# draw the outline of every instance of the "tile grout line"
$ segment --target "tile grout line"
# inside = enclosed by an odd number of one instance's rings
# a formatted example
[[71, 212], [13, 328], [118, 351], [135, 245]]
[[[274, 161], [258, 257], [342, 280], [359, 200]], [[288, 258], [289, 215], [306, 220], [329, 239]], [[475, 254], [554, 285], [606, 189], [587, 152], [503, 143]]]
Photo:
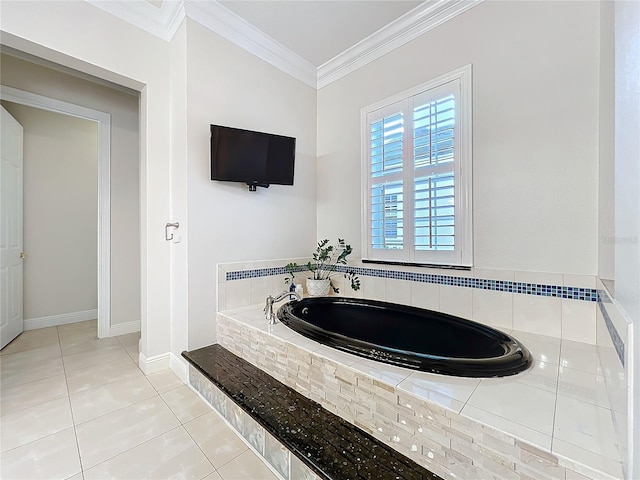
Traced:
[[[201, 446], [191, 434], [188, 429], [183, 425], [185, 424], [181, 424], [182, 427], [193, 442], [199, 450], [211, 465], [213, 469], [213, 471], [219, 475], [222, 479], [222, 477], [218, 472], [218, 470], [213, 464], [202, 448]], [[210, 412], [208, 412], [196, 418], [200, 418], [200, 417], [208, 414]], [[214, 412], [216, 410], [211, 407], [211, 408]], [[200, 399], [204, 401], [202, 398]], [[195, 417], [194, 419], [191, 420], [195, 420]]]
[[[278, 479], [282, 479], [279, 473], [275, 472], [275, 470], [266, 460], [262, 453], [258, 452], [252, 444], [225, 418], [223, 414], [210, 404], [199, 391], [197, 391], [189, 382], [188, 387], [195, 392], [202, 401], [210, 407], [211, 411], [215, 413], [234, 434], [244, 443], [247, 448], [242, 452], [220, 466], [222, 468], [239, 457], [247, 451], [252, 451], [269, 470], [275, 474]], [[223, 480], [227, 480], [218, 472], [219, 468], [214, 467], [215, 471]], [[226, 401], [233, 401], [228, 396]], [[196, 443], [199, 448], [199, 444], [193, 439]], [[191, 434], [187, 429], [187, 433]], [[268, 432], [264, 431], [266, 435]], [[227, 479], [230, 480], [236, 480], [234, 479]], [[290, 479], [294, 480], [298, 479]]]
[[[116, 458], [132, 450], [148, 443], [158, 438], [163, 435], [165, 435], [178, 429], [182, 428], [186, 431], [182, 424], [181, 424], [161, 434], [154, 437], [150, 438], [139, 444], [132, 446], [132, 447], [104, 460], [97, 464], [90, 467], [87, 471], [94, 468], [99, 466]], [[84, 468], [82, 472], [84, 478]]]
[[[110, 457], [86, 470], [88, 470], [113, 459], [122, 454], [140, 446], [141, 445], [157, 438], [162, 435], [163, 435], [169, 432], [165, 432], [136, 445], [135, 445], [111, 457]], [[82, 425], [94, 420], [98, 419], [110, 414], [120, 411], [124, 409], [151, 399], [155, 397], [151, 396], [147, 398], [104, 414], [81, 423], [78, 425]], [[144, 378], [155, 392], [155, 396], [158, 397], [166, 404], [159, 393], [155, 388], [153, 384], [147, 379], [146, 375], [142, 372]], [[120, 339], [116, 337], [117, 341], [126, 353], [130, 359], [128, 353], [120, 341]], [[79, 454], [81, 462], [81, 473], [84, 480], [84, 475], [85, 469], [82, 465], [82, 460]], [[86, 368], [97, 367], [109, 362], [103, 362], [98, 364]], [[106, 382], [108, 383], [93, 387], [96, 388], [102, 386], [107, 385], [115, 382]], [[76, 443], [77, 441], [77, 437], [75, 421], [74, 422], [74, 433], [76, 433]], [[173, 411], [167, 404], [167, 407], [171, 413], [175, 416]], [[176, 420], [181, 424], [178, 426], [182, 426], [182, 424], [176, 416]], [[139, 370], [139, 366], [136, 366]], [[176, 430], [172, 429], [168, 431]], [[130, 360], [134, 363], [132, 359]], [[65, 376], [66, 379], [66, 373]], [[72, 413], [73, 416], [73, 410]], [[79, 444], [78, 447], [79, 450]]]
[[[29, 444], [52, 436], [57, 434], [62, 431], [68, 430], [69, 428], [73, 428], [74, 437], [75, 441], [75, 453], [77, 456], [79, 463], [79, 471], [71, 475], [74, 477], [77, 475], [84, 479], [85, 468], [80, 451], [78, 435], [77, 429], [79, 425], [76, 424], [76, 419], [73, 408], [71, 402], [69, 385], [68, 380], [68, 375], [69, 373], [63, 361], [64, 356], [62, 350], [60, 333], [58, 328], [56, 326], [55, 335], [55, 341], [50, 344], [45, 346], [50, 347], [55, 347], [52, 349], [57, 351], [60, 356], [56, 358], [60, 358], [62, 366], [62, 372], [55, 376], [62, 375], [64, 376], [65, 387], [64, 394], [52, 400], [52, 398], [46, 401], [60, 400], [66, 397], [66, 405], [68, 405], [69, 409], [71, 424], [59, 431], [50, 433], [41, 437], [28, 442], [24, 445], [20, 445], [14, 448], [16, 448], [22, 447]], [[140, 402], [154, 398], [156, 396], [160, 397], [160, 394], [144, 375], [143, 376], [148, 383], [154, 394], [154, 395], [146, 399], [140, 400]], [[179, 426], [183, 426], [183, 423], [179, 421], [179, 420], [171, 408], [167, 405], [172, 414], [176, 419]], [[103, 362], [98, 364], [89, 366], [91, 368], [95, 367], [98, 368], [104, 363], [109, 363], [107, 362]], [[137, 445], [117, 454], [119, 455], [124, 452], [128, 451], [132, 448], [136, 448]], [[106, 383], [92, 388], [95, 388], [109, 384], [113, 382], [111, 382]], [[136, 363], [128, 356], [126, 357], [134, 364]], [[34, 349], [30, 348], [23, 351], [27, 352]], [[153, 439], [147, 439], [143, 444]], [[107, 461], [114, 457], [108, 458], [103, 461]], [[118, 339], [118, 343], [121, 345], [120, 339]], [[10, 451], [15, 449], [13, 448], [6, 451]], [[136, 367], [139, 371], [139, 368], [136, 364]], [[135, 402], [133, 405], [137, 404], [139, 402]], [[32, 407], [36, 407], [39, 405], [35, 405]], [[158, 437], [157, 436], [152, 438], [154, 439]], [[165, 404], [167, 403], [162, 399]], [[19, 409], [15, 414], [20, 411]], [[119, 381], [119, 379], [113, 381]], [[113, 413], [112, 411], [107, 413]], [[118, 409], [117, 411], [122, 409]]]
[[[151, 382], [144, 376], [147, 381], [156, 393], [155, 395], [115, 410], [83, 422], [78, 425], [82, 425], [105, 416], [122, 410], [149, 400], [157, 396], [166, 404]], [[85, 470], [81, 463], [83, 479], [84, 479], [84, 472], [113, 459], [120, 455], [140, 446], [165, 434], [175, 429], [175, 428], [146, 440], [140, 444], [134, 445], [127, 449], [117, 454], [105, 459], [101, 462]], [[173, 410], [167, 405], [167, 407], [174, 417], [175, 417]], [[181, 424], [177, 428], [181, 427], [182, 423], [177, 418], [175, 419]], [[74, 433], [77, 426], [74, 421]], [[77, 439], [77, 433], [76, 435], [76, 441]]]
[[[187, 386], [194, 392], [197, 394], [201, 401], [202, 401], [210, 408], [210, 412], [201, 415], [189, 421], [190, 422], [196, 419], [213, 412], [219, 416], [230, 429], [242, 440], [246, 447], [248, 444], [241, 434], [228, 422], [226, 418], [205, 400], [198, 391], [193, 388], [190, 384], [184, 384]], [[219, 468], [216, 468], [211, 462], [206, 454], [202, 449], [200, 445], [186, 428], [184, 429], [194, 442], [213, 466], [215, 472], [222, 478], [222, 475], [218, 472]], [[220, 469], [234, 460], [247, 451], [246, 449], [235, 456], [220, 466]]]
[[65, 385], [67, 390], [67, 399], [70, 413], [76, 448], [80, 469], [79, 473], [84, 480], [84, 470], [82, 456], [81, 456], [77, 432], [74, 414], [72, 406], [71, 401], [68, 382], [66, 369], [65, 367], [60, 338], [60, 333], [57, 326], [56, 329], [56, 333], [58, 337], [58, 345], [60, 349], [63, 371], [65, 381]]
[[558, 361], [558, 371], [556, 379], [556, 386], [555, 391], [554, 406], [552, 426], [551, 445], [550, 450], [551, 454], [555, 455], [554, 451], [554, 447], [557, 439], [555, 434], [556, 430], [557, 413], [558, 403], [558, 398], [560, 386], [560, 378], [561, 370], [562, 366], [560, 365], [562, 356], [562, 341], [560, 347], [560, 357]]

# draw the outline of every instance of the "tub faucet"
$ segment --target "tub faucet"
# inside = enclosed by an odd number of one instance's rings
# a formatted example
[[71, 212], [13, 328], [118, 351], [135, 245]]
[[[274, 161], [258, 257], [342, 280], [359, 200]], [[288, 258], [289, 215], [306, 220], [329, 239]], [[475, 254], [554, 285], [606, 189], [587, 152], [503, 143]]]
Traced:
[[297, 292], [291, 291], [285, 291], [274, 297], [270, 295], [266, 298], [266, 302], [264, 310], [266, 320], [269, 320], [269, 324], [272, 325], [276, 324], [276, 316], [273, 310], [273, 304], [282, 300], [288, 296], [293, 295], [297, 300], [301, 300], [303, 298]]

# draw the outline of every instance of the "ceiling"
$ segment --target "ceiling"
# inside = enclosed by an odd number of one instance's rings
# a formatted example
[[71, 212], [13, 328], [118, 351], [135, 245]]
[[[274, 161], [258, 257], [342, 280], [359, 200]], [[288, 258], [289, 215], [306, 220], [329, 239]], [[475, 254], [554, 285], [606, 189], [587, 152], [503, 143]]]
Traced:
[[219, 3], [267, 35], [317, 67], [322, 65], [418, 6], [424, 2], [413, 0], [297, 0], [280, 1], [266, 0], [219, 0]]
[[145, 0], [85, 0], [85, 1], [166, 41], [171, 41], [185, 17], [189, 18], [297, 79], [317, 89], [322, 88], [431, 30], [484, 1], [480, 0]]

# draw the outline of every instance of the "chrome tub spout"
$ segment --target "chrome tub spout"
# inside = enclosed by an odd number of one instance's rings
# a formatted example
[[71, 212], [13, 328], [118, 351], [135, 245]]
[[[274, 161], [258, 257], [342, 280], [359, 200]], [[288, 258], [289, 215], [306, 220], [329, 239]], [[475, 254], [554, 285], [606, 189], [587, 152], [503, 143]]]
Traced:
[[274, 297], [271, 294], [267, 297], [264, 309], [265, 317], [269, 322], [270, 325], [273, 325], [277, 323], [275, 314], [273, 310], [273, 305], [289, 296], [294, 296], [297, 300], [301, 300], [302, 298], [300, 294], [294, 291], [285, 291]]

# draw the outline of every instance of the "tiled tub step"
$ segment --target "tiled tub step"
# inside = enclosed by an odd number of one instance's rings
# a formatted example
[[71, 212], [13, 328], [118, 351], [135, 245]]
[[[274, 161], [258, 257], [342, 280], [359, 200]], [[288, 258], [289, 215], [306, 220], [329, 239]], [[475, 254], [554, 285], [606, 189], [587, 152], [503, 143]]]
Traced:
[[[305, 466], [313, 472], [316, 478], [339, 480], [375, 479], [440, 480], [438, 476], [334, 414], [219, 345], [210, 346], [181, 354], [195, 369], [218, 388], [269, 434], [281, 442], [291, 453], [291, 460], [286, 459], [273, 465], [286, 479], [300, 480], [302, 473], [294, 474], [295, 465]], [[215, 408], [217, 403], [214, 398], [212, 402]]]

